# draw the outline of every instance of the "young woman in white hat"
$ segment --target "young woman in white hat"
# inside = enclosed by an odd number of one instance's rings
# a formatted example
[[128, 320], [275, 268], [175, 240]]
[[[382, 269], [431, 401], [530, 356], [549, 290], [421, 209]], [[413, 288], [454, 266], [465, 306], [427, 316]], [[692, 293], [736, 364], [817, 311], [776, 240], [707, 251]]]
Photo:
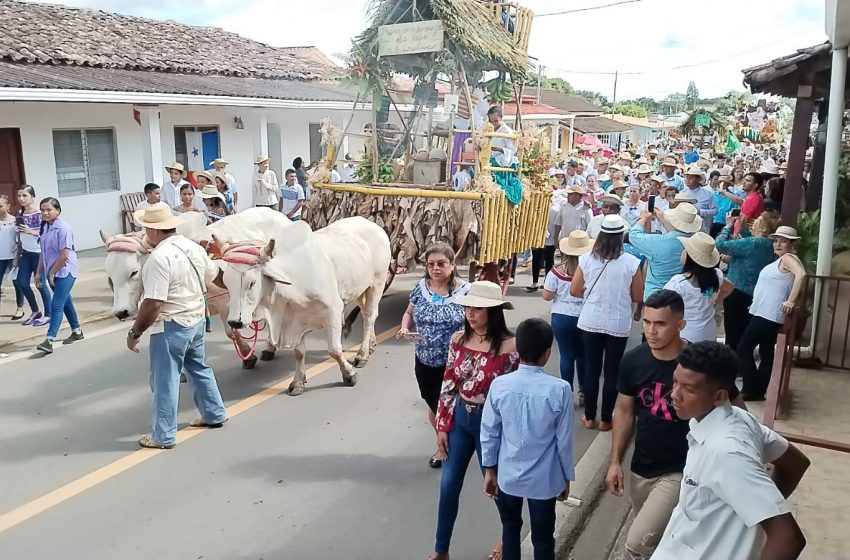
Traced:
[[[471, 283], [467, 294], [457, 297], [454, 302], [465, 307], [464, 330], [452, 335], [435, 423], [438, 437], [438, 448], [442, 456], [446, 457], [442, 464], [435, 550], [428, 560], [448, 560], [451, 537], [458, 510], [458, 501], [470, 460], [476, 453], [481, 464], [480, 430], [483, 407], [491, 383], [495, 377], [513, 372], [520, 366], [514, 336], [505, 323], [504, 309], [512, 309], [513, 305], [504, 300], [501, 289], [497, 284], [485, 280]], [[501, 558], [501, 544], [491, 552]]]
[[578, 258], [592, 250], [594, 242], [584, 231], [574, 230], [560, 241], [559, 246], [563, 259], [561, 264], [549, 271], [544, 282], [542, 296], [544, 300], [553, 302], [551, 314], [551, 324], [557, 341], [560, 358], [560, 374], [563, 379], [570, 383], [571, 387], [577, 388], [579, 406], [584, 406], [583, 380], [586, 367], [586, 363], [581, 332], [577, 326], [584, 299], [570, 295], [570, 287], [578, 266]]
[[685, 304], [685, 327], [681, 332], [681, 337], [689, 342], [716, 341], [715, 303], [729, 295], [734, 287], [729, 281], [724, 279], [723, 274], [719, 269], [720, 255], [716, 248], [714, 239], [704, 232], [698, 232], [690, 237], [678, 237], [684, 248], [681, 259], [683, 266], [682, 273], [675, 275], [664, 285], [664, 289], [673, 290], [680, 294]]
[[602, 221], [600, 232], [591, 252], [581, 256], [570, 289], [570, 294], [584, 300], [577, 326], [582, 332], [587, 363], [583, 387], [585, 394], [585, 413], [582, 420], [586, 428], [595, 429], [600, 373], [604, 375], [600, 430], [609, 431], [612, 426], [612, 416], [617, 394], [617, 381], [620, 362], [625, 350], [632, 324], [633, 304], [642, 302], [643, 279], [638, 258], [625, 252], [623, 246], [623, 235], [627, 229], [625, 221], [618, 215], [607, 215]]
[[230, 214], [223, 196], [219, 191], [217, 187], [210, 181], [197, 193], [202, 200], [206, 208], [206, 214], [208, 219], [208, 223], [215, 223]]
[[[800, 260], [795, 253], [796, 243], [800, 238], [794, 228], [787, 226], [780, 226], [771, 236], [775, 255], [779, 258], [762, 269], [757, 280], [750, 310], [750, 320], [736, 349], [744, 367], [742, 394], [744, 400], [764, 400], [773, 366], [775, 346], [778, 334], [785, 321], [785, 317], [793, 313], [796, 307], [805, 275], [805, 270]], [[757, 368], [752, 354], [758, 345], [760, 362]]]

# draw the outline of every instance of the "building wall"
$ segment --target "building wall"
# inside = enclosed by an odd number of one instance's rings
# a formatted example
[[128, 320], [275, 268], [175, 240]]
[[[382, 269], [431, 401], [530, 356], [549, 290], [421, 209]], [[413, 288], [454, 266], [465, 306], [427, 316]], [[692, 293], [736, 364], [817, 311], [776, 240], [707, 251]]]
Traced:
[[[133, 105], [118, 104], [22, 103], [0, 103], [0, 128], [19, 128], [26, 180], [36, 189], [38, 199], [49, 196], [58, 197], [63, 205], [63, 217], [74, 227], [78, 251], [102, 245], [99, 229], [111, 234], [121, 230], [120, 194], [142, 191], [145, 181], [144, 151], [148, 149], [141, 126], [133, 119]], [[303, 109], [271, 109], [194, 106], [160, 106], [161, 159], [164, 166], [175, 161], [174, 126], [215, 125], [219, 127], [221, 155], [230, 162], [229, 172], [237, 179], [240, 195], [239, 207], [243, 209], [251, 205], [251, 188], [255, 157], [263, 152], [261, 126], [266, 130], [266, 148], [275, 148], [276, 153], [269, 153], [273, 169], [283, 172], [297, 155], [309, 159], [308, 123], [317, 123], [326, 116], [332, 117], [338, 127], [343, 128], [351, 113], [347, 110]], [[92, 127], [115, 129], [119, 190], [106, 193], [59, 197], [54, 156], [52, 130], [62, 128], [78, 129]], [[352, 126], [352, 131], [362, 131], [364, 124], [370, 120], [370, 114], [359, 110]], [[352, 137], [348, 142], [348, 151], [358, 154], [362, 151], [362, 140]], [[241, 116], [245, 129], [236, 130], [233, 119]], [[163, 168], [155, 177], [158, 183], [168, 179]], [[280, 136], [268, 142], [268, 133]]]

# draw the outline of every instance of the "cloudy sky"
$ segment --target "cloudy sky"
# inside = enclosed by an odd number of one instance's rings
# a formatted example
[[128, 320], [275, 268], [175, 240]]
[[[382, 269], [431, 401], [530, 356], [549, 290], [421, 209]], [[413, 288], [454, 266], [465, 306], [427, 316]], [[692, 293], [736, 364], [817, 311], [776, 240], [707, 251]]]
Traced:
[[[639, 0], [609, 8], [561, 15], [539, 16], [547, 13], [611, 4], [618, 0], [525, 0], [521, 3], [538, 14], [533, 27], [530, 54], [546, 67], [548, 77], [562, 77], [578, 89], [592, 89], [612, 97], [614, 77], [606, 73], [620, 72], [617, 95], [620, 100], [644, 96], [660, 99], [677, 92], [684, 93], [689, 81], [694, 80], [702, 97], [720, 96], [731, 89], [743, 89], [740, 70], [824, 41], [824, 0]], [[351, 38], [366, 26], [365, 0], [117, 0], [51, 0], [56, 3], [107, 10], [158, 19], [170, 19], [188, 24], [220, 27], [275, 46], [315, 45], [330, 55], [347, 52]]]

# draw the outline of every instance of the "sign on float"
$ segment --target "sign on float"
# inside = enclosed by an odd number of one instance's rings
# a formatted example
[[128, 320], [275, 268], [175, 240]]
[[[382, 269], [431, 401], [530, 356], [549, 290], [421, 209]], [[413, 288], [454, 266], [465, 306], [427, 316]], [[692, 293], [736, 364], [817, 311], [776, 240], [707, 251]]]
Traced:
[[378, 27], [379, 57], [388, 56], [429, 52], [436, 52], [442, 50], [444, 46], [444, 29], [441, 20], [426, 21], [382, 26]]

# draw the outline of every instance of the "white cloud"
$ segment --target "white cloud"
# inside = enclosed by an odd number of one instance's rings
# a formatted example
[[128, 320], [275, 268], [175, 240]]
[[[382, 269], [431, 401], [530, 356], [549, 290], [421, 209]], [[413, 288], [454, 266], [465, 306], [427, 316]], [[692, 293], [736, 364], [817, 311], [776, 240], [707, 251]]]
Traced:
[[[643, 0], [610, 8], [535, 19], [529, 52], [547, 67], [547, 75], [563, 77], [578, 89], [597, 90], [611, 98], [614, 76], [574, 73], [578, 71], [597, 72], [623, 72], [618, 81], [618, 100], [645, 97], [663, 98], [673, 92], [684, 92], [689, 81], [694, 80], [702, 97], [719, 96], [731, 89], [742, 89], [742, 69], [824, 41], [824, 2], [816, 0], [686, 0]], [[366, 26], [366, 0], [198, 0], [188, 3], [183, 0], [66, 0], [62, 3], [194, 24], [217, 26], [275, 46], [316, 45], [328, 55], [347, 52], [352, 38]], [[538, 14], [607, 4], [612, 0], [526, 0], [522, 3]], [[691, 68], [668, 69], [716, 59], [720, 61]]]

